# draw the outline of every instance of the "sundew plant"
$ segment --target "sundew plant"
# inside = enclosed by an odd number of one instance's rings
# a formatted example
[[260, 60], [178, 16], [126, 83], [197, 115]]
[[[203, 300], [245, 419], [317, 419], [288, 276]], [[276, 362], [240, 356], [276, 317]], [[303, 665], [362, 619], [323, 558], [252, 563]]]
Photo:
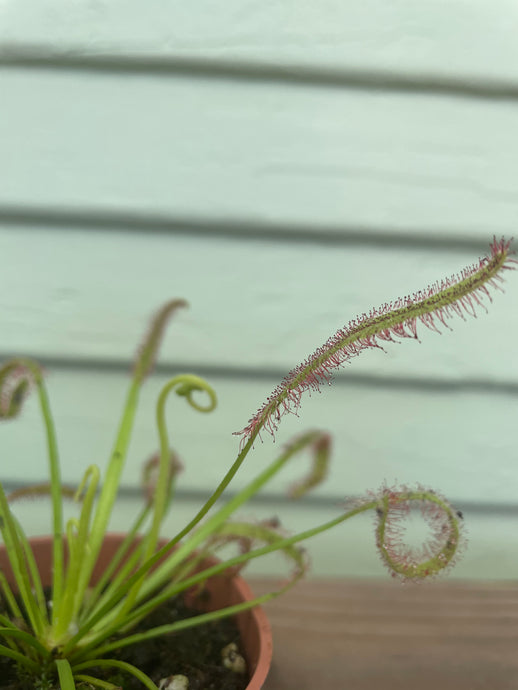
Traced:
[[[166, 422], [166, 403], [173, 392], [197, 411], [208, 413], [216, 407], [216, 393], [206, 381], [193, 374], [177, 375], [164, 385], [155, 407], [159, 449], [145, 467], [146, 498], [123, 544], [98, 582], [91, 580], [116, 500], [142, 384], [153, 367], [165, 326], [176, 310], [187, 305], [183, 300], [171, 300], [158, 312], [137, 353], [122, 416], [104, 478], [95, 464], [86, 468], [78, 489], [72, 492], [62, 484], [56, 437], [42, 370], [34, 360], [16, 357], [0, 367], [0, 418], [7, 420], [18, 416], [29, 393], [34, 390], [40, 406], [46, 434], [49, 475], [48, 483], [7, 495], [0, 484], [0, 529], [15, 580], [0, 572], [3, 612], [0, 616], [0, 654], [10, 659], [29, 688], [70, 690], [82, 684], [109, 690], [117, 687], [101, 676], [106, 667], [136, 676], [147, 689], [158, 690], [154, 681], [133, 665], [116, 659], [118, 648], [236, 613], [278, 596], [304, 574], [307, 565], [300, 543], [361, 513], [371, 510], [376, 520], [376, 545], [389, 572], [403, 580], [419, 580], [439, 573], [452, 564], [460, 545], [462, 515], [434, 490], [384, 486], [347, 506], [334, 519], [290, 536], [273, 521], [252, 523], [233, 518], [234, 513], [262, 489], [291, 459], [305, 449], [313, 454], [312, 472], [291, 489], [294, 497], [302, 496], [325, 477], [331, 443], [328, 433], [311, 430], [299, 435], [243, 489], [225, 501], [223, 494], [262, 433], [274, 435], [284, 414], [298, 411], [304, 391], [313, 391], [330, 382], [335, 370], [368, 348], [382, 348], [402, 339], [417, 340], [420, 327], [443, 332], [454, 317], [474, 316], [492, 302], [492, 289], [500, 289], [504, 272], [514, 267], [509, 241], [493, 239], [489, 255], [454, 276], [364, 314], [342, 328], [283, 379], [238, 435], [242, 437], [237, 456], [214, 492], [191, 521], [160, 548], [161, 527], [165, 514], [173, 508], [179, 460], [171, 447]], [[280, 588], [250, 601], [138, 633], [133, 628], [162, 603], [222, 572], [235, 573], [249, 561], [275, 551], [282, 551], [294, 565], [291, 579]], [[12, 502], [21, 496], [49, 495], [52, 506], [53, 572], [50, 603], [47, 599], [29, 541], [12, 510]], [[429, 527], [430, 538], [418, 551], [404, 543], [402, 526], [407, 515], [418, 506]], [[199, 563], [228, 544], [237, 545], [237, 554], [198, 572]], [[72, 496], [79, 505], [78, 517], [64, 521], [63, 502]]]

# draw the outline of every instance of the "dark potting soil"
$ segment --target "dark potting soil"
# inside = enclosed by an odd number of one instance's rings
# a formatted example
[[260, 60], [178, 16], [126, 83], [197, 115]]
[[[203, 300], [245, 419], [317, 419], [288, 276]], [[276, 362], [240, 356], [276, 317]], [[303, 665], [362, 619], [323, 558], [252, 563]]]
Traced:
[[[241, 655], [240, 637], [236, 624], [229, 618], [191, 628], [169, 635], [159, 637], [113, 651], [109, 656], [130, 663], [145, 673], [158, 685], [160, 680], [178, 674], [184, 674], [189, 680], [189, 690], [245, 690], [248, 683], [248, 675], [230, 670], [223, 665], [221, 652], [229, 643], [235, 643]], [[187, 607], [180, 596], [164, 604], [132, 630], [132, 634], [199, 614], [200, 610]], [[47, 690], [60, 687], [48, 681], [36, 686], [35, 681], [18, 677], [15, 663], [0, 655], [0, 690], [35, 690], [40, 687]], [[130, 674], [103, 668], [85, 670], [87, 674], [108, 680], [126, 690], [143, 690], [143, 684]], [[77, 686], [88, 690], [92, 687], [85, 683]]]

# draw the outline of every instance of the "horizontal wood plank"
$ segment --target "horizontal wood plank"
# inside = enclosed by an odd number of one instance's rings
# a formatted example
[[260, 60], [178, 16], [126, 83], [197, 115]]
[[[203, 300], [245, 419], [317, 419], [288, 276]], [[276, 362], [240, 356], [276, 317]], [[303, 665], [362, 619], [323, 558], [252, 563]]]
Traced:
[[[320, 580], [302, 584], [284, 596], [265, 606], [272, 625], [274, 641], [274, 659], [265, 690], [308, 690], [318, 687], [365, 690], [381, 687], [391, 690], [434, 690], [439, 687], [445, 690], [514, 690], [518, 673], [518, 663], [515, 652], [518, 635], [518, 590], [515, 585], [476, 584], [442, 584], [418, 587], [401, 587], [394, 583]], [[254, 581], [254, 589], [259, 594], [271, 588], [271, 581]]]
[[512, 233], [518, 209], [512, 181], [518, 177], [518, 145], [510, 133], [518, 127], [518, 109], [514, 103], [461, 102], [445, 98], [307, 88], [287, 89], [282, 84], [230, 83], [137, 75], [36, 72], [17, 69], [0, 71], [2, 102], [0, 121], [0, 155], [6, 170], [0, 194], [0, 206], [17, 207], [21, 211], [40, 206], [116, 211], [240, 221], [284, 222], [336, 229], [351, 227], [403, 232], [410, 236], [418, 232], [481, 238], [495, 233]]
[[93, 5], [87, 0], [74, 2], [74, 12], [64, 12], [60, 0], [43, 0], [37, 3], [24, 0], [3, 7], [1, 36], [4, 44], [39, 44], [51, 50], [61, 49], [83, 53], [149, 53], [159, 56], [199, 56], [237, 60], [248, 60], [330, 67], [342, 65], [452, 75], [518, 78], [515, 32], [517, 8], [504, 0], [497, 0], [490, 5], [479, 0], [469, 4], [456, 0], [447, 4], [430, 0], [416, 4], [408, 0], [388, 4], [378, 0], [361, 3], [343, 3], [336, 0], [313, 0], [295, 8], [288, 4], [203, 0], [193, 9], [181, 4], [152, 0], [144, 6], [135, 0], [127, 2], [103, 0]]

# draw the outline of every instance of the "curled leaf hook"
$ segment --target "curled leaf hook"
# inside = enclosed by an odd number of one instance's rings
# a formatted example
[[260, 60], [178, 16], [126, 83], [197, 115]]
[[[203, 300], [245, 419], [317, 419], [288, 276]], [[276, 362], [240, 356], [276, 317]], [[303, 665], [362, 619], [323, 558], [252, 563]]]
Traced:
[[[398, 577], [405, 581], [415, 581], [437, 574], [451, 565], [462, 544], [462, 519], [457, 511], [443, 498], [434, 491], [426, 490], [421, 487], [410, 489], [404, 486], [397, 491], [384, 486], [376, 506], [377, 523], [376, 530], [376, 541], [382, 560], [394, 577]], [[403, 540], [404, 524], [414, 508], [419, 508], [422, 516], [431, 531], [431, 536], [420, 549], [414, 549]]]
[[[195, 375], [187, 374], [174, 377], [166, 386], [168, 392], [177, 385], [176, 394], [182, 397], [185, 397], [190, 406], [198, 411], [203, 412], [211, 412], [217, 405], [217, 398], [214, 389], [203, 379]], [[207, 405], [202, 405], [194, 399], [193, 394], [200, 391], [204, 392], [208, 395], [209, 401]]]

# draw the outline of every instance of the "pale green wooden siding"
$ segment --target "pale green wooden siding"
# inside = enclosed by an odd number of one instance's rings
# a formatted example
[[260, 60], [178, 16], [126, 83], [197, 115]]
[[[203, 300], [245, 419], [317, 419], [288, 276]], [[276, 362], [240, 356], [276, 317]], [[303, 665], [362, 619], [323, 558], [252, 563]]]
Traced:
[[[518, 217], [518, 57], [515, 3], [369, 2], [256, 3], [252, 2], [195, 3], [79, 2], [33, 2], [4, 3], [0, 9], [0, 254], [3, 272], [0, 299], [0, 355], [29, 354], [44, 362], [57, 420], [66, 481], [77, 482], [86, 463], [105, 464], [127, 384], [126, 369], [151, 313], [170, 296], [185, 296], [192, 306], [176, 316], [163, 346], [160, 368], [146, 389], [124, 480], [123, 499], [113, 527], [123, 528], [134, 509], [141, 462], [156, 446], [152, 402], [167, 375], [185, 369], [203, 374], [216, 386], [221, 400], [218, 413], [201, 418], [171, 402], [171, 433], [186, 465], [174, 524], [193, 512], [235, 455], [238, 443], [234, 436], [283, 375], [356, 314], [456, 272], [485, 252], [493, 234], [513, 235]], [[296, 507], [284, 500], [283, 489], [306, 468], [302, 458], [249, 509], [248, 516], [281, 515], [287, 528], [306, 527], [339, 511], [341, 500], [387, 482], [418, 482], [442, 490], [465, 511], [470, 546], [452, 576], [513, 578], [518, 567], [516, 437], [518, 302], [516, 276], [509, 273], [505, 294], [496, 294], [488, 314], [452, 324], [455, 332], [438, 335], [421, 329], [422, 342], [387, 346], [387, 353], [366, 352], [339, 375], [334, 387], [304, 400], [300, 417], [285, 418], [275, 444], [265, 436], [235, 484], [241, 487], [292, 434], [309, 427], [329, 428], [336, 441], [329, 481]], [[358, 520], [310, 544], [314, 574], [380, 575], [369, 520]], [[2, 478], [10, 487], [44, 479], [46, 470], [36, 405], [31, 404], [22, 421], [2, 427]], [[34, 502], [19, 508], [32, 533], [44, 532], [45, 505]], [[278, 571], [277, 562], [267, 562], [261, 570]]]

